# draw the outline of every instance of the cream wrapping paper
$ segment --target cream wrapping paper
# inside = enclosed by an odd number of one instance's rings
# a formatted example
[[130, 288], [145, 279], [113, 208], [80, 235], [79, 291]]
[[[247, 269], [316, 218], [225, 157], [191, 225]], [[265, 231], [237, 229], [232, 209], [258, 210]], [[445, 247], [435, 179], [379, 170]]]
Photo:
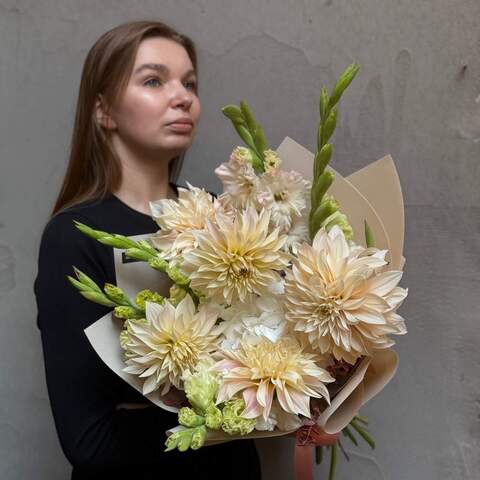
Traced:
[[[365, 246], [364, 231], [364, 219], [368, 222], [378, 248], [390, 250], [390, 269], [399, 269], [403, 267], [404, 218], [403, 199], [398, 176], [392, 157], [388, 155], [345, 178], [329, 167], [335, 175], [335, 179], [328, 192], [338, 200], [341, 206], [341, 211], [347, 215], [354, 230], [354, 242]], [[328, 433], [336, 433], [346, 426], [357, 413], [361, 406], [381, 391], [394, 375], [398, 364], [398, 357], [392, 349], [376, 351], [374, 356], [364, 358], [360, 365], [338, 393], [332, 398], [331, 405], [324, 410], [318, 419], [318, 424]], [[123, 372], [124, 364], [119, 338], [123, 321], [114, 317], [111, 311], [84, 330], [92, 346], [107, 366], [135, 389], [142, 393], [142, 381], [136, 376]], [[131, 261], [125, 257], [122, 250], [114, 249], [114, 260], [117, 285], [131, 298], [139, 291], [148, 287], [167, 297], [171, 281], [166, 275], [152, 269], [144, 262]], [[287, 136], [277, 149], [284, 170], [296, 170], [307, 179], [312, 179], [314, 154]], [[240, 437], [233, 437], [223, 432], [208, 431], [205, 446], [242, 438], [261, 438], [281, 436], [291, 432], [271, 431], [255, 431], [248, 435]], [[158, 390], [145, 396], [150, 402], [170, 412], [178, 412], [177, 408], [164, 404]], [[146, 239], [150, 234], [129, 237], [135, 240]], [[167, 431], [167, 435], [173, 434], [180, 426]]]

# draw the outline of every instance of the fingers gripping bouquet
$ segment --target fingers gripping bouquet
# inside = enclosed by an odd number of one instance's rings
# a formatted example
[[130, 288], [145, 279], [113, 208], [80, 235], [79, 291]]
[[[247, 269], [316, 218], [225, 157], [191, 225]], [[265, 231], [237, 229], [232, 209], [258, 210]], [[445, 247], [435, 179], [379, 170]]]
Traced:
[[[103, 290], [86, 275], [75, 268], [77, 279], [68, 277], [84, 297], [114, 308], [113, 322], [121, 323], [120, 340], [114, 339], [121, 347], [121, 372], [101, 353], [107, 364], [155, 403], [170, 410], [161, 399], [175, 389], [184, 392], [189, 405], [177, 409], [179, 426], [169, 431], [165, 449], [197, 449], [206, 444], [239, 438], [281, 435], [298, 430], [306, 444], [315, 432], [342, 432], [356, 444], [355, 430], [373, 447], [373, 441], [365, 429], [366, 420], [358, 414], [359, 407], [378, 392], [393, 375], [397, 361], [391, 336], [406, 333], [404, 321], [397, 311], [408, 291], [398, 285], [402, 275], [401, 246], [404, 234], [372, 192], [368, 202], [354, 186], [366, 185], [367, 170], [348, 182], [329, 168], [333, 148], [328, 142], [336, 126], [338, 101], [359, 69], [354, 63], [341, 75], [330, 97], [323, 87], [320, 98], [320, 122], [312, 168], [308, 151], [288, 140], [276, 151], [269, 149], [263, 131], [245, 102], [222, 108], [247, 147], [235, 147], [229, 159], [215, 170], [223, 185], [223, 192], [218, 198], [188, 183], [188, 188], [179, 188], [179, 200], [164, 199], [151, 203], [152, 216], [159, 225], [158, 232], [143, 240], [97, 231], [77, 222], [79, 230], [103, 243], [125, 251], [126, 256], [143, 262], [169, 280], [170, 288], [167, 295], [148, 289], [141, 290], [132, 301], [120, 287], [107, 284]], [[332, 448], [331, 478], [335, 468], [336, 443]], [[304, 172], [285, 169], [285, 159]], [[376, 164], [374, 175], [385, 169], [386, 162]], [[383, 213], [383, 219], [372, 207], [375, 203]], [[95, 348], [95, 334], [86, 332]], [[376, 248], [374, 237], [382, 244]]]

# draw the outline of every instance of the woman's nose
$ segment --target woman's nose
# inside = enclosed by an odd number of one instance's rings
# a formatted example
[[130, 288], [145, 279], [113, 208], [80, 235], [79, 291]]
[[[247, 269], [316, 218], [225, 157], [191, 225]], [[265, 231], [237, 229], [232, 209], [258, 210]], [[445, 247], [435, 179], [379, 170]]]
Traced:
[[173, 102], [175, 106], [181, 106], [184, 108], [189, 108], [193, 101], [193, 93], [187, 89], [183, 85], [179, 85], [175, 90], [173, 94]]

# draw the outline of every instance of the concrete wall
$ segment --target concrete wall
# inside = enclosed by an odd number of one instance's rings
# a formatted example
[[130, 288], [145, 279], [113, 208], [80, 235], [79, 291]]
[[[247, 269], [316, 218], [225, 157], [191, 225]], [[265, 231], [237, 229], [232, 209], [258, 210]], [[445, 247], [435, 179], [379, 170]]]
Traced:
[[[221, 186], [211, 172], [239, 141], [219, 107], [244, 98], [251, 102], [273, 148], [287, 135], [313, 150], [318, 116], [317, 102], [320, 85], [328, 85], [353, 60], [363, 67], [342, 101], [339, 124], [334, 139], [334, 167], [345, 175], [390, 152], [400, 173], [406, 204], [406, 272], [402, 284], [411, 290], [403, 309], [410, 335], [399, 338], [400, 370], [388, 388], [364, 409], [378, 443], [374, 459], [369, 449], [351, 450], [350, 464], [340, 459], [337, 479], [445, 480], [478, 478], [480, 467], [479, 315], [480, 267], [480, 36], [478, 26], [480, 3], [476, 0], [369, 0], [185, 1], [0, 0], [0, 302], [2, 315], [0, 325], [0, 479], [59, 480], [69, 478], [69, 467], [58, 444], [48, 402], [32, 290], [40, 234], [63, 178], [81, 68], [87, 51], [102, 32], [128, 19], [161, 18], [193, 37], [198, 44], [203, 115], [195, 145], [190, 149], [181, 179], [201, 183], [216, 191]], [[292, 441], [274, 440], [275, 449], [261, 445], [265, 479], [290, 479]], [[321, 467], [315, 478], [326, 478]]]

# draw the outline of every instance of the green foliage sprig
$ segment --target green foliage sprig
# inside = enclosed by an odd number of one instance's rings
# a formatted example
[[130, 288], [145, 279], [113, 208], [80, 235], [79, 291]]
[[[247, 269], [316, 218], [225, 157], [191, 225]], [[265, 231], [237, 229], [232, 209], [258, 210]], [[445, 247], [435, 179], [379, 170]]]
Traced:
[[[353, 430], [368, 444], [371, 449], [375, 449], [375, 441], [366, 428], [368, 425], [368, 420], [359, 414], [357, 414], [351, 421], [348, 426], [344, 427], [342, 430], [342, 434], [352, 442], [355, 446], [359, 446], [358, 440], [355, 436], [352, 431]], [[328, 447], [330, 450], [330, 458], [329, 475], [328, 480], [334, 480], [336, 475], [337, 455], [337, 449], [339, 448], [349, 462], [349, 458], [346, 453], [340, 440], [338, 440], [335, 444]], [[323, 447], [316, 447], [316, 454], [315, 456], [317, 465], [321, 463], [323, 459]]]

